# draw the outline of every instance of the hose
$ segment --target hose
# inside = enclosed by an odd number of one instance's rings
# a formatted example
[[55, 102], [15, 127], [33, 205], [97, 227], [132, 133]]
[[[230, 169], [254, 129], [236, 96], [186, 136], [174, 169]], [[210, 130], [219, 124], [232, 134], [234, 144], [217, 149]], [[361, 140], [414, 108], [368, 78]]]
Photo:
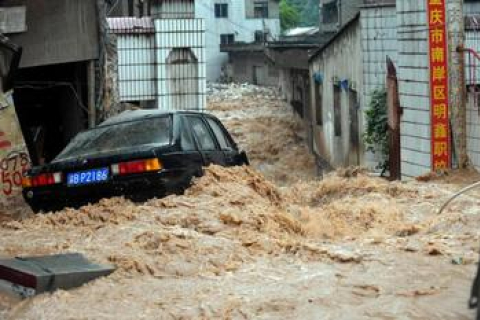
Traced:
[[480, 186], [480, 181], [479, 181], [462, 189], [456, 193], [446, 201], [440, 209], [438, 213], [440, 215], [443, 211], [453, 200], [457, 198], [461, 195], [475, 188]]

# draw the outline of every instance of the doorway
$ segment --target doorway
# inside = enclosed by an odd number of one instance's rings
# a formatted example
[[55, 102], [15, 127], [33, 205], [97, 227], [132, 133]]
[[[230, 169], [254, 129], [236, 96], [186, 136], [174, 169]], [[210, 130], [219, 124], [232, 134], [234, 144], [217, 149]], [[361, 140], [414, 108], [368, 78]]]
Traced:
[[349, 89], [349, 114], [350, 128], [350, 132], [349, 165], [360, 165], [360, 142], [359, 123], [359, 119], [358, 115], [359, 107], [358, 95], [357, 91], [353, 90], [354, 89]]

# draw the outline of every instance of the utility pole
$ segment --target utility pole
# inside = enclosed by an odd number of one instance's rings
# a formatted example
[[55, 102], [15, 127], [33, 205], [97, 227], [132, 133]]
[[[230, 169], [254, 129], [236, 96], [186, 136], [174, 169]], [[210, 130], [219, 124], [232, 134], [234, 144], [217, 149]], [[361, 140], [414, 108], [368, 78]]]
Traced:
[[463, 0], [446, 0], [447, 10], [447, 30], [449, 42], [449, 100], [450, 120], [452, 132], [453, 144], [453, 149], [459, 168], [466, 168], [468, 165], [466, 120], [466, 95], [465, 72], [465, 62], [463, 49], [464, 47], [464, 25]]

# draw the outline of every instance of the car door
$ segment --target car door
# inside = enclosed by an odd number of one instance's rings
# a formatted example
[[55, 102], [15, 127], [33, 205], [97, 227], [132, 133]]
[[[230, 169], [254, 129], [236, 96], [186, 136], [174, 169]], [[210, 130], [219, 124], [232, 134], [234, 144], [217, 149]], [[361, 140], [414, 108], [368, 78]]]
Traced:
[[215, 136], [218, 143], [224, 155], [225, 159], [225, 164], [228, 166], [240, 165], [242, 163], [239, 163], [238, 151], [235, 146], [235, 144], [225, 128], [218, 120], [209, 116], [205, 116], [206, 120]]
[[187, 117], [195, 140], [198, 146], [199, 150], [203, 157], [205, 167], [211, 164], [225, 165], [225, 158], [224, 153], [220, 149], [217, 142], [207, 124], [200, 115], [198, 116], [189, 116]]
[[202, 172], [202, 168], [204, 164], [203, 156], [200, 152], [198, 147], [194, 139], [190, 124], [187, 118], [180, 115], [178, 123], [179, 131], [179, 135], [181, 150], [181, 156], [177, 157], [176, 161], [178, 166], [185, 169], [184, 170], [188, 176], [200, 176]]

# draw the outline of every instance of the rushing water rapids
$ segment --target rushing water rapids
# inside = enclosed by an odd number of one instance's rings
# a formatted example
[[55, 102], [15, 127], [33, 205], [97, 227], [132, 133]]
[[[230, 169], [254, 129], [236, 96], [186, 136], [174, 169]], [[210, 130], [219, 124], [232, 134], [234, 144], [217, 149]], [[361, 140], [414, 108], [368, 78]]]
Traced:
[[473, 193], [458, 200], [441, 216], [436, 216], [436, 210], [446, 198], [461, 187], [462, 181], [390, 182], [372, 177], [360, 170], [344, 170], [331, 173], [323, 180], [317, 180], [313, 160], [305, 146], [305, 138], [300, 121], [273, 90], [238, 86], [214, 93], [209, 100], [209, 109], [220, 117], [252, 160], [252, 167], [231, 168], [209, 167], [184, 195], [151, 200], [143, 204], [134, 204], [121, 198], [107, 199], [95, 205], [17, 220], [3, 219], [0, 223], [0, 256], [10, 256], [72, 252], [80, 252], [96, 262], [114, 264], [119, 268], [114, 274], [74, 290], [41, 295], [21, 302], [0, 295], [0, 319], [309, 319], [473, 319], [473, 312], [467, 309], [468, 296], [475, 269], [480, 239], [478, 197]]

